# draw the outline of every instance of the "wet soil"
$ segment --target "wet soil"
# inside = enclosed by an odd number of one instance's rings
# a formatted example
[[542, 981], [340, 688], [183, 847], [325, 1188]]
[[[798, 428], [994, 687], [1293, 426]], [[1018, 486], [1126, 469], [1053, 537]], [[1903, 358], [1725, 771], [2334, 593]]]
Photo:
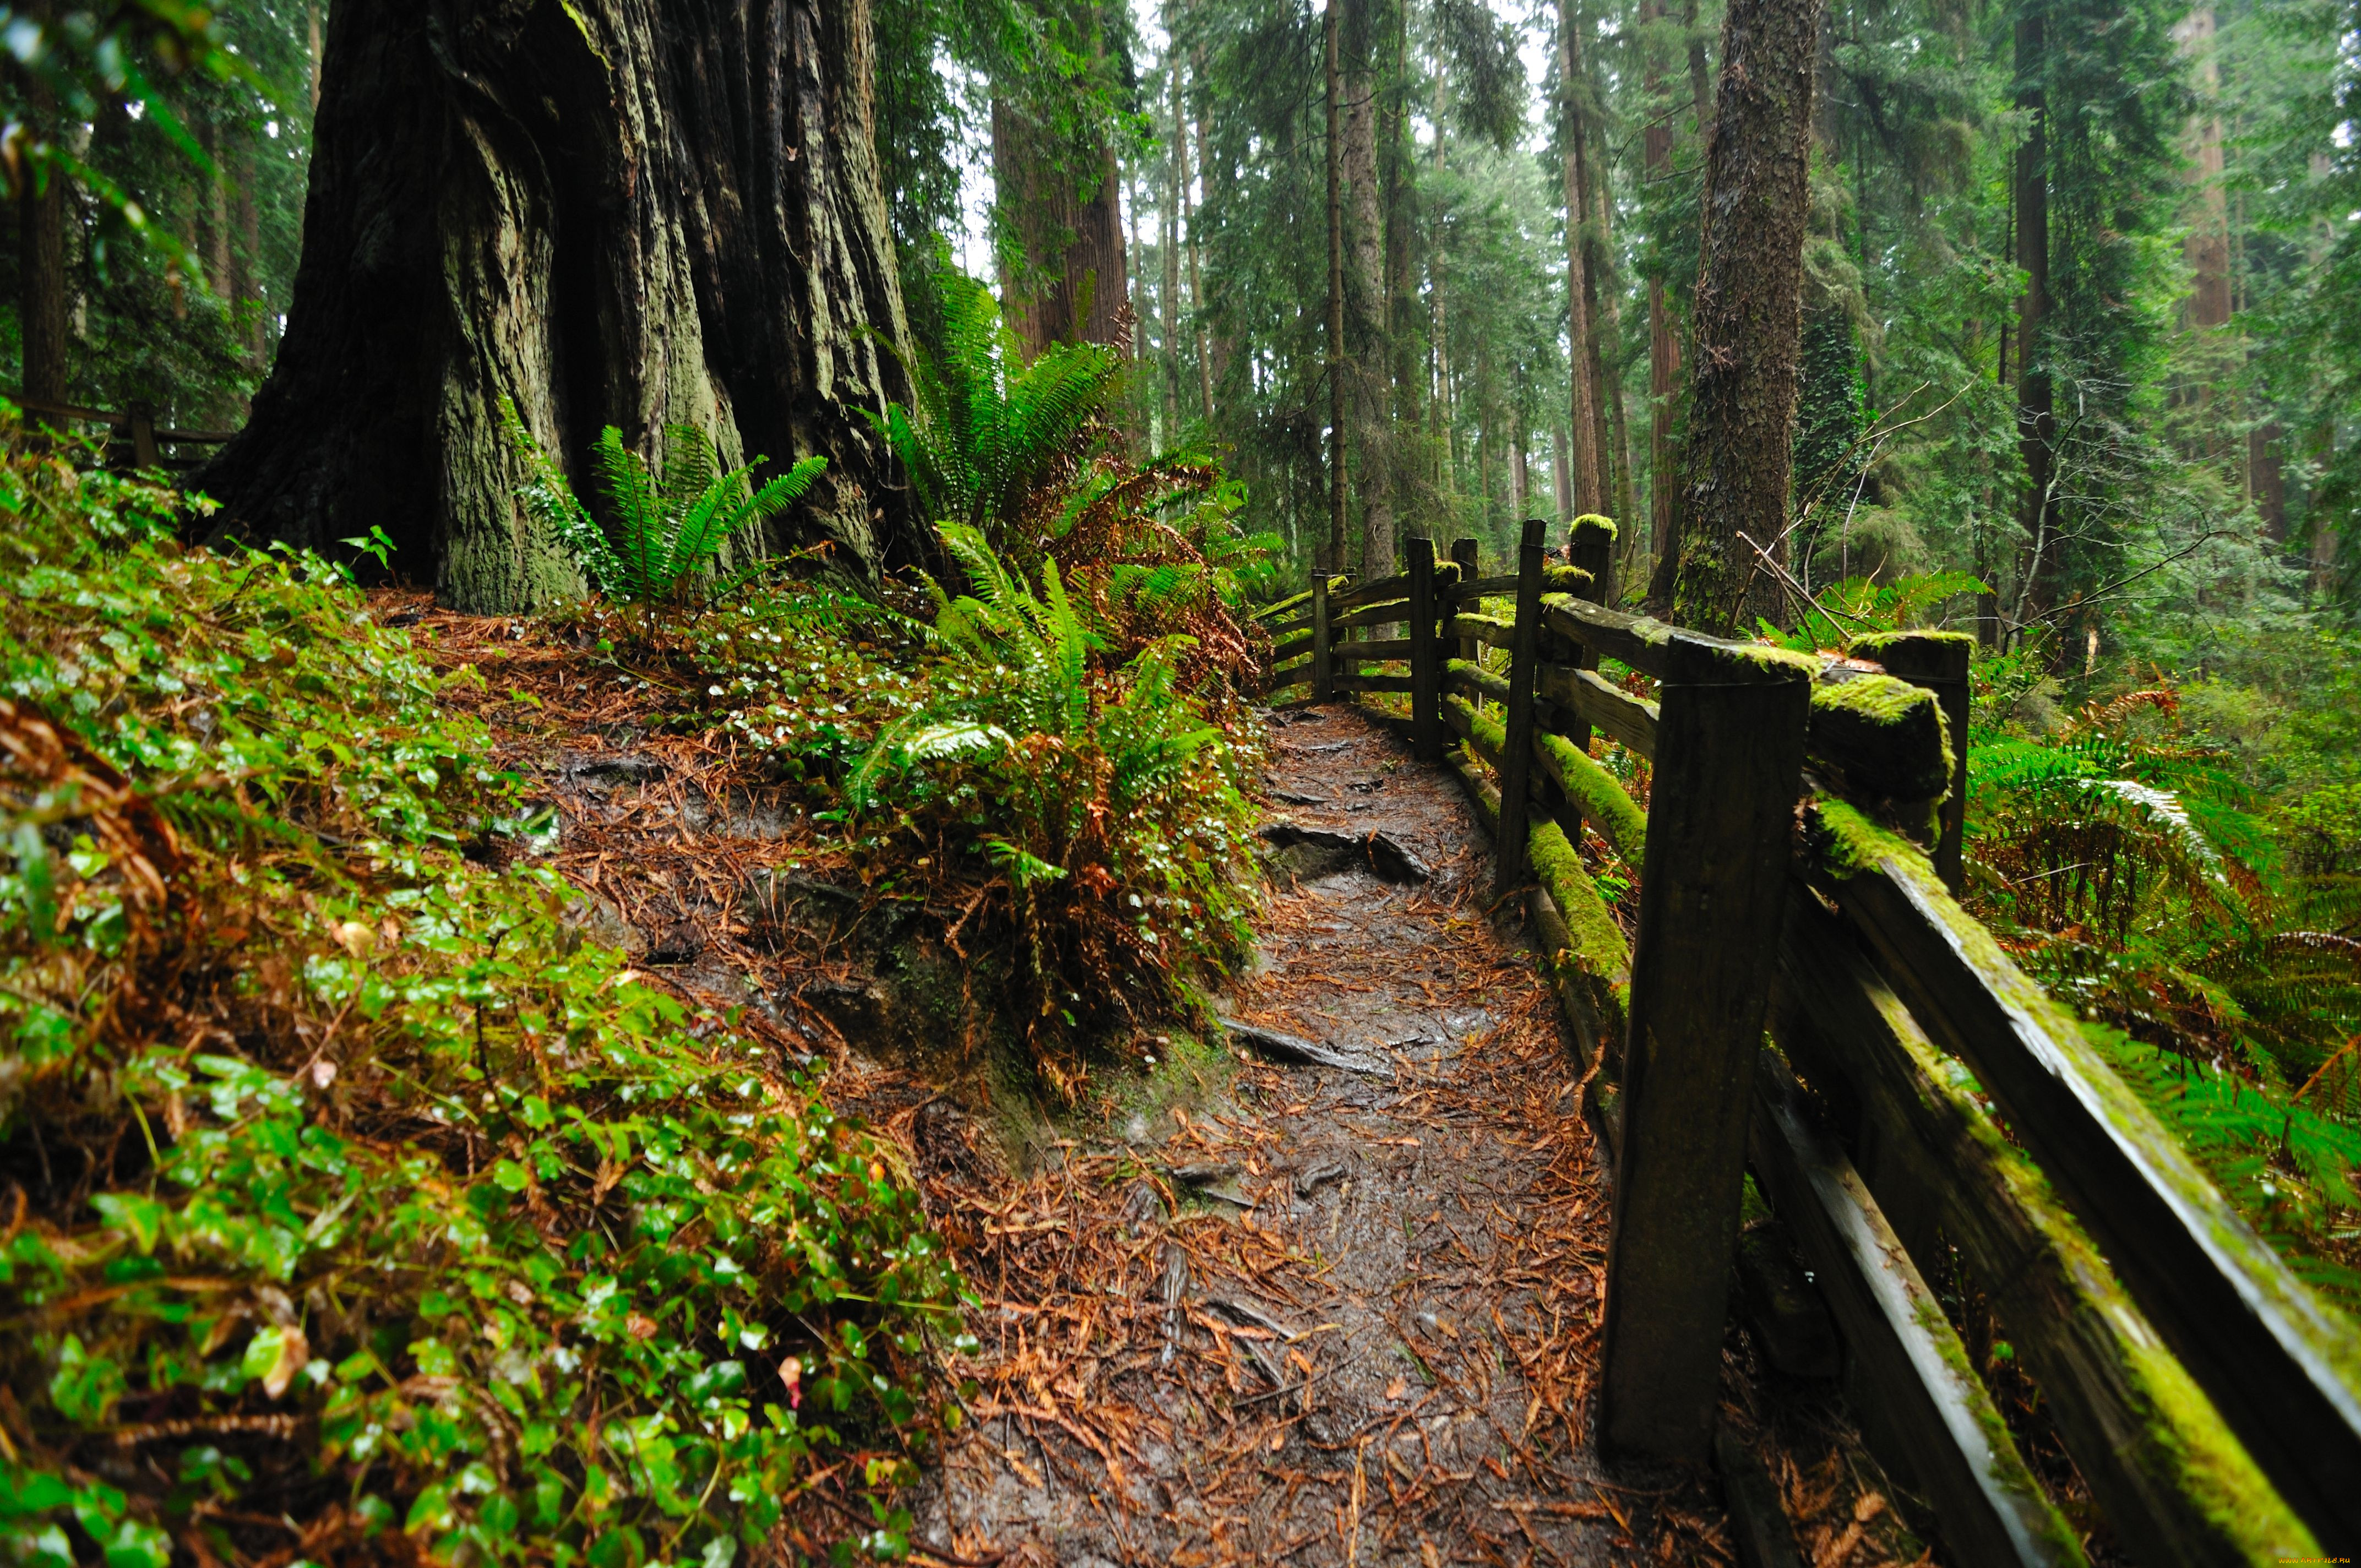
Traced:
[[1356, 1053], [1373, 1071], [1240, 1059], [1218, 1100], [1194, 1115], [1136, 1116], [1105, 1143], [1074, 1143], [1015, 1192], [947, 1191], [949, 1222], [985, 1299], [973, 1325], [985, 1343], [968, 1433], [951, 1442], [920, 1500], [918, 1538], [949, 1558], [1049, 1563], [1599, 1562], [1639, 1555], [1731, 1560], [1725, 1523], [1697, 1478], [1604, 1471], [1587, 1438], [1609, 1209], [1600, 1148], [1580, 1111], [1585, 1090], [1532, 958], [1488, 911], [1488, 851], [1455, 784], [1348, 709], [1302, 710], [1275, 730], [1271, 787], [1290, 822], [1391, 839], [1426, 868], [1423, 882], [1388, 881], [1362, 856], [1280, 855], [1255, 972], [1223, 998], [1238, 1018]]
[[[1582, 1112], [1586, 1090], [1516, 914], [1490, 906], [1488, 843], [1446, 771], [1414, 763], [1388, 733], [1348, 707], [1271, 715], [1271, 856], [1257, 962], [1217, 999], [1232, 1020], [1317, 1042], [1351, 1067], [1296, 1065], [1173, 1036], [1155, 1073], [1106, 1093], [1095, 1113], [1050, 1120], [991, 1071], [987, 1013], [937, 934], [958, 912], [866, 896], [819, 827], [741, 773], [725, 739], [664, 728], [697, 695], [599, 663], [533, 622], [434, 612], [419, 595], [377, 595], [438, 664], [482, 672], [445, 696], [476, 707], [555, 828], [529, 850], [583, 893], [569, 918], [631, 952], [643, 975], [822, 1069], [826, 1099], [898, 1141], [979, 1301], [970, 1321], [981, 1348], [943, 1369], [969, 1385], [955, 1425], [920, 1439], [922, 1478], [908, 1495], [915, 1560], [970, 1564], [1736, 1563], [1738, 1552], [1711, 1475], [1604, 1466], [1588, 1439], [1609, 1201], [1603, 1153]], [[1806, 1557], [1820, 1568], [1915, 1558], [1831, 1387], [1783, 1388], [1731, 1331], [1723, 1415], [1760, 1442]], [[862, 1513], [819, 1484], [789, 1503], [788, 1543], [821, 1555]], [[898, 1453], [884, 1432], [837, 1469]]]

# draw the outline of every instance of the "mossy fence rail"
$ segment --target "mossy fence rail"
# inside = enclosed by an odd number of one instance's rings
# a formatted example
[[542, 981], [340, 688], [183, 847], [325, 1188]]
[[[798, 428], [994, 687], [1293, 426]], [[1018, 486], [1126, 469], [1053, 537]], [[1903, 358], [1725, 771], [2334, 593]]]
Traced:
[[[2081, 1563], [2078, 1533], [2037, 1482], [1927, 1278], [1957, 1271], [1982, 1290], [2101, 1511], [2141, 1563], [2273, 1563], [2361, 1547], [2361, 1346], [2212, 1186], [2081, 1030], [1959, 904], [1970, 646], [1958, 636], [1910, 632], [1858, 639], [1840, 660], [1721, 641], [1604, 608], [1613, 525], [1584, 518], [1556, 560], [1530, 523], [1513, 573], [1484, 576], [1471, 540], [1438, 564], [1430, 540], [1411, 540], [1405, 574], [1358, 585], [1334, 577], [1261, 613], [1276, 641], [1271, 692], [1407, 694], [1410, 715], [1378, 711], [1425, 759], [1452, 763], [1496, 831], [1499, 894], [1522, 886], [1584, 1056], [1615, 1170], [1598, 1422], [1609, 1448], [1692, 1460], [1709, 1454], [1745, 1169], [1796, 1241], [1840, 1333], [1851, 1399], [1882, 1461], [1930, 1505], [1951, 1556], [1963, 1563]], [[1629, 947], [1576, 851], [1587, 826], [1640, 870], [1636, 942]], [[1597, 731], [1651, 767], [1647, 809], [1589, 751]]]

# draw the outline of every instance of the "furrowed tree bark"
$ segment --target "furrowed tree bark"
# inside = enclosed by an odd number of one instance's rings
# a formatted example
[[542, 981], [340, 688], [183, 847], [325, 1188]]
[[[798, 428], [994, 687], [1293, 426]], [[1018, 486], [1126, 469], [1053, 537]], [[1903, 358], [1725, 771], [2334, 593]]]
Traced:
[[1788, 507], [1790, 454], [1799, 355], [1802, 243], [1807, 210], [1807, 150], [1820, 0], [1732, 0], [1726, 16], [1714, 123], [1707, 143], [1700, 237], [1701, 263], [1695, 304], [1695, 363], [1682, 533], [1672, 613], [1681, 623], [1722, 634], [1737, 629], [1749, 612], [1779, 619], [1785, 597], [1741, 534], [1768, 548], [1783, 533]]
[[704, 427], [732, 463], [761, 454], [773, 472], [816, 453], [830, 466], [804, 502], [744, 548], [831, 543], [843, 565], [864, 572], [922, 546], [890, 492], [885, 455], [856, 411], [906, 394], [892, 348], [906, 340], [893, 243], [875, 163], [867, 0], [577, 0], [565, 7], [522, 0], [343, 0], [329, 12], [302, 255], [287, 334], [245, 432], [195, 481], [247, 532], [323, 548], [380, 526], [398, 546], [395, 567], [468, 611], [522, 609], [579, 587], [574, 565], [525, 519], [513, 493], [525, 471], [500, 423], [504, 396], [544, 445], [578, 477], [602, 425], [651, 452], [669, 422]]
[[1008, 102], [995, 101], [993, 111], [994, 173], [1002, 205], [1026, 261], [1026, 274], [1003, 279], [1004, 310], [1029, 356], [1056, 342], [1120, 343], [1127, 274], [1113, 149], [1102, 147], [1091, 157], [1092, 167], [1079, 172], [1061, 159], [1075, 157], [1073, 148], [1060, 149]]

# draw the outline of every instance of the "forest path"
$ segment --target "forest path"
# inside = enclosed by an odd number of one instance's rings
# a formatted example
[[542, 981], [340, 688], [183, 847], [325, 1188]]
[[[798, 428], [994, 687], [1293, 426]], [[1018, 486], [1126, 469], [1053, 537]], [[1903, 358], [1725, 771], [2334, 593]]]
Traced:
[[1455, 783], [1346, 707], [1275, 715], [1270, 778], [1281, 821], [1358, 836], [1378, 830], [1422, 862], [1423, 877], [1399, 863], [1302, 846], [1281, 853], [1260, 936], [1260, 965], [1221, 1000], [1230, 1017], [1329, 1044], [1364, 1069], [1237, 1058], [1200, 1109], [1133, 1113], [1104, 1143], [1066, 1139], [1023, 1181], [962, 1179], [942, 1140], [917, 1128], [933, 1203], [982, 1299], [972, 1424], [952, 1441], [918, 1496], [913, 1543], [951, 1561], [1073, 1565], [1157, 1563], [1441, 1564], [1730, 1560], [1726, 1523], [1699, 1477], [1605, 1475], [1587, 1437], [1609, 1216], [1607, 1188], [1554, 1004], [1528, 952], [1488, 916], [1489, 849]]

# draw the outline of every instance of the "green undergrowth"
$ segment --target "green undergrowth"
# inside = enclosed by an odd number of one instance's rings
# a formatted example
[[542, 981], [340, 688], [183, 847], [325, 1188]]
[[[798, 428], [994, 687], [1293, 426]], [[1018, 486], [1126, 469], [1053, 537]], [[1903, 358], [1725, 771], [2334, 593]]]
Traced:
[[[2097, 1006], [2084, 1002], [2075, 1021], [2096, 1053], [2171, 1135], [2228, 1201], [2326, 1302], [2352, 1320], [2361, 1320], [2361, 1267], [2356, 1267], [2356, 1214], [2361, 1212], [2361, 1134], [2348, 1121], [2303, 1102], [2281, 1083], [2257, 1080], [2164, 1045], [2139, 1040], [2109, 1023]], [[1841, 802], [1821, 801], [1817, 817], [1828, 835], [1823, 862], [1843, 876], [1888, 859], [1902, 861], [1930, 883], [1934, 874], [1918, 850]], [[2078, 1000], [2072, 989], [2033, 970], [2032, 975], [2072, 1011]]]
[[[517, 811], [480, 727], [438, 705], [438, 677], [333, 568], [307, 554], [185, 551], [169, 531], [178, 496], [22, 455], [0, 461], [3, 705], [0, 708], [0, 1558], [36, 1563], [254, 1562], [287, 1547], [291, 1524], [315, 1561], [725, 1562], [777, 1540], [782, 1513], [824, 1468], [856, 1499], [883, 1497], [933, 1422], [932, 1351], [960, 1337], [960, 1285], [891, 1146], [832, 1113], [757, 1019], [694, 1013], [566, 927], [564, 885], [527, 861], [491, 871]], [[897, 1551], [904, 1521], [877, 1504], [875, 1517], [829, 1527], [882, 1554]]]

